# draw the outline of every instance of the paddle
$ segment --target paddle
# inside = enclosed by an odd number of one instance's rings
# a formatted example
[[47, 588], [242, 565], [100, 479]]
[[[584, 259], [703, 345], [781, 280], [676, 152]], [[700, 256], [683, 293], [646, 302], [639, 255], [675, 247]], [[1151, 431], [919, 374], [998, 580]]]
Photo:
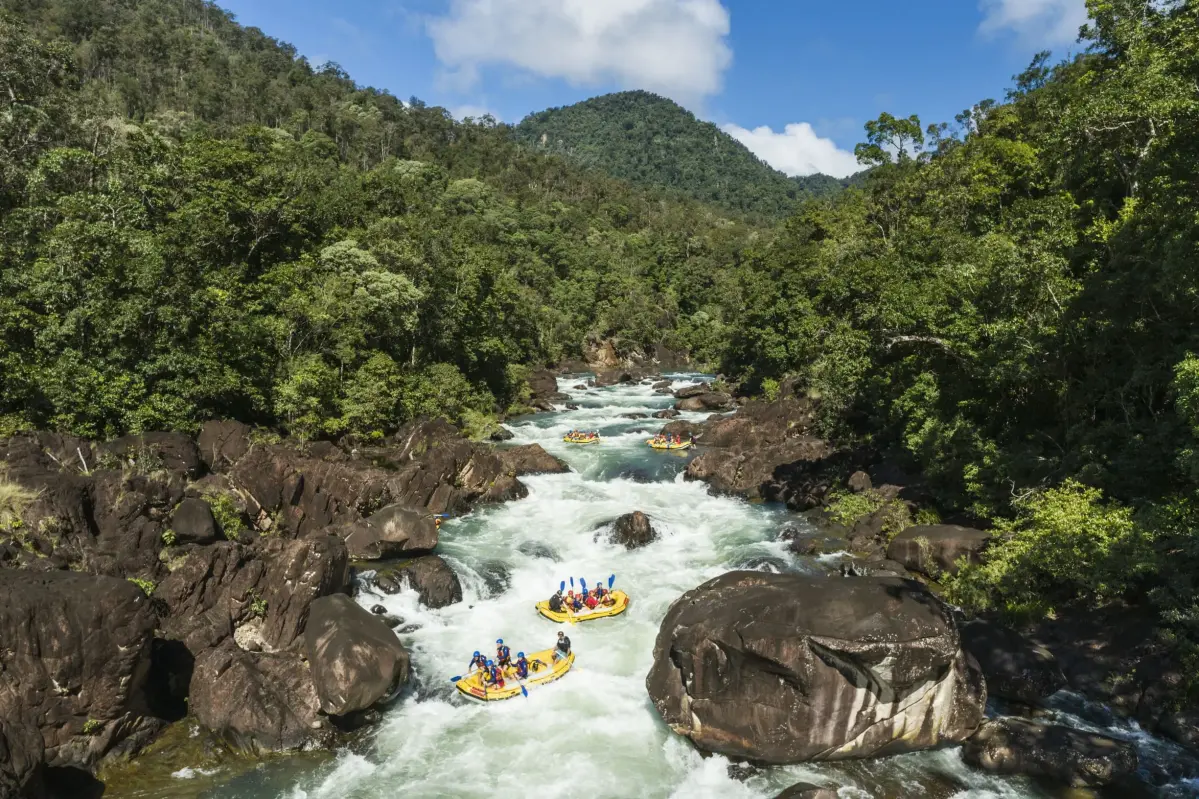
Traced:
[[570, 578], [570, 583], [572, 590], [574, 587], [574, 580], [573, 576], [571, 577]]
[[450, 678], [451, 683], [456, 683], [462, 680], [464, 678], [461, 676], [457, 676]]
[[564, 579], [560, 584], [560, 591], [565, 591], [566, 582]]
[[608, 581], [608, 585], [609, 589], [611, 589], [614, 583], [615, 579], [615, 575], [613, 574], [609, 577]]
[[522, 683], [520, 687], [521, 687], [521, 692], [523, 696], [527, 699], [528, 697], [528, 692], [524, 684]]
[[583, 591], [586, 592], [587, 588], [585, 580], [582, 578], [580, 578], [580, 584], [582, 588]]

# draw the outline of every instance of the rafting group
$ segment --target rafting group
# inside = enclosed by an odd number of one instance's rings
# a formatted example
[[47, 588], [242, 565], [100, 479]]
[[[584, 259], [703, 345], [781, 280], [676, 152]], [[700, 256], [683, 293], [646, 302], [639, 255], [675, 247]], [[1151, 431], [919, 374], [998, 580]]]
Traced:
[[600, 442], [600, 436], [598, 431], [585, 431], [573, 430], [566, 434], [563, 438], [566, 443], [581, 444], [590, 444]]
[[684, 450], [689, 449], [695, 445], [694, 436], [689, 433], [686, 438], [679, 434], [670, 434], [660, 433], [646, 441], [651, 448], [663, 450]]
[[[468, 674], [451, 678], [460, 693], [473, 699], [493, 701], [528, 695], [528, 686], [536, 686], [557, 680], [571, 669], [575, 659], [570, 640], [563, 632], [559, 632], [554, 647], [527, 655], [519, 651], [513, 659], [510, 648], [500, 638], [496, 642], [496, 656], [492, 659], [475, 650], [470, 662]], [[571, 588], [567, 590], [565, 580], [561, 582], [558, 591], [547, 600], [536, 603], [535, 608], [545, 618], [561, 623], [575, 623], [618, 615], [628, 609], [630, 599], [624, 592], [611, 590], [616, 578], [612, 574], [605, 585], [602, 580], [589, 590], [584, 579], [579, 580], [580, 590], [574, 591], [575, 579], [570, 577]]]

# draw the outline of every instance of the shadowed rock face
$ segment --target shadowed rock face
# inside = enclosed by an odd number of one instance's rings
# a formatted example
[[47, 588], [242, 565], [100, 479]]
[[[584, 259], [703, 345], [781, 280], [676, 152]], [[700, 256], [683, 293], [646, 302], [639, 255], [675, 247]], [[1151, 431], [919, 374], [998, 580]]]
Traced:
[[352, 558], [369, 560], [389, 558], [431, 552], [438, 542], [439, 536], [435, 518], [432, 514], [422, 509], [410, 508], [399, 505], [391, 505], [352, 525], [345, 537], [346, 545]]
[[953, 525], [916, 525], [903, 530], [891, 542], [888, 549], [888, 557], [903, 564], [906, 568], [935, 578], [943, 574], [954, 574], [958, 571], [957, 560], [964, 558], [971, 562], [978, 562], [983, 551], [990, 542], [991, 534], [980, 530]]
[[963, 760], [981, 769], [1004, 774], [1020, 774], [1051, 779], [1079, 788], [1105, 786], [1131, 774], [1137, 769], [1138, 760], [1134, 747], [1129, 743], [1057, 725], [1047, 725], [1021, 719], [1005, 717], [986, 721], [963, 749]]
[[0, 571], [0, 720], [0, 751], [6, 750], [0, 781], [22, 784], [38, 766], [88, 768], [113, 749], [143, 745], [163, 724], [151, 716], [146, 693], [150, 674], [155, 615], [141, 590], [126, 580], [67, 572], [35, 573], [4, 569]]
[[396, 636], [383, 620], [374, 616], [344, 594], [319, 598], [313, 602], [304, 636], [306, 651], [322, 711], [330, 715], [340, 716], [367, 709], [386, 698], [407, 681], [409, 674], [409, 655]]
[[429, 555], [405, 562], [393, 568], [381, 569], [376, 577], [376, 586], [386, 594], [397, 594], [407, 584], [417, 591], [423, 604], [430, 608], [441, 608], [461, 601], [463, 596], [461, 584], [455, 572], [439, 555]]
[[1066, 679], [1057, 661], [1048, 650], [1031, 642], [1016, 632], [984, 620], [973, 620], [962, 626], [960, 632], [964, 648], [978, 661], [985, 677], [989, 694], [1034, 705], [1066, 686]]
[[948, 608], [919, 584], [896, 578], [840, 579], [755, 572], [729, 572], [685, 594], [669, 610], [657, 638], [647, 689], [658, 711], [675, 732], [689, 737], [700, 750], [774, 764], [872, 757], [923, 749], [965, 740], [982, 721], [986, 690], [977, 666], [962, 649]]

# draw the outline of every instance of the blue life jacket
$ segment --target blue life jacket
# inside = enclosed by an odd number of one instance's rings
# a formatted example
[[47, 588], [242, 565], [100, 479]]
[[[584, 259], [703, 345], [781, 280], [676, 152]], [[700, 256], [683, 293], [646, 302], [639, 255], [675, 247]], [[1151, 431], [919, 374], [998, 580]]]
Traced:
[[524, 679], [528, 677], [529, 669], [528, 660], [522, 659], [517, 661], [516, 666], [517, 674], [519, 678]]
[[498, 647], [497, 652], [497, 659], [501, 661], [506, 661], [510, 659], [510, 649], [505, 645]]

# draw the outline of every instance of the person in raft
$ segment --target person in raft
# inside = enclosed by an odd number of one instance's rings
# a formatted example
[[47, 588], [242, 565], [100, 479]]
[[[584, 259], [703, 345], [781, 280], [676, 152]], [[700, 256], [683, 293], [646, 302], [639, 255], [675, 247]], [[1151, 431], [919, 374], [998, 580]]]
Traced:
[[479, 651], [475, 651], [469, 666], [469, 671], [482, 670], [487, 667], [487, 659]]
[[568, 603], [573, 611], [577, 612], [582, 610], [584, 606], [584, 602], [581, 594], [575, 594], [572, 590], [568, 596]]
[[501, 669], [506, 669], [511, 667], [511, 662], [510, 649], [504, 644], [503, 639], [497, 639], [497, 652], [496, 661]]
[[494, 662], [489, 660], [486, 665], [486, 669], [483, 678], [485, 684], [503, 688], [505, 684], [503, 670], [494, 664]]
[[567, 658], [570, 654], [571, 648], [571, 644], [570, 640], [564, 632], [558, 632], [557, 643], [553, 654], [554, 660]]
[[564, 601], [562, 591], [558, 590], [548, 601], [548, 607], [551, 612], [560, 613], [564, 611]]
[[588, 609], [593, 610], [598, 606], [599, 600], [597, 596], [598, 588], [593, 592], [587, 592], [587, 595], [585, 599], [585, 603]]
[[517, 659], [515, 663], [515, 669], [516, 677], [521, 680], [527, 679], [529, 675], [529, 663], [524, 652], [518, 652]]

